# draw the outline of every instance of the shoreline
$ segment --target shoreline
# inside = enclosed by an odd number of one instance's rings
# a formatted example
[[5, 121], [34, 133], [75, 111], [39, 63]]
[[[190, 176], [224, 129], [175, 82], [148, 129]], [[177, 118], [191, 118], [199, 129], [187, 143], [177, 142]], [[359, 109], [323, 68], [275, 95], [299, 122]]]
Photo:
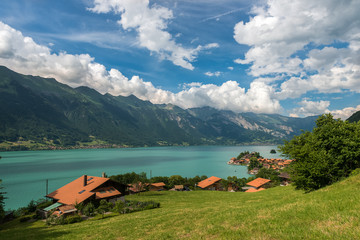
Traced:
[[[86, 149], [102, 149], [125, 148], [131, 148], [154, 147], [182, 147], [205, 146], [276, 146], [280, 144], [278, 143], [272, 143], [274, 144], [266, 143], [246, 143], [242, 144], [223, 144], [225, 145], [217, 144], [211, 145], [207, 144], [189, 145], [182, 145], [178, 144], [168, 145], [157, 145], [151, 146], [153, 145], [137, 146], [122, 145], [114, 144], [107, 144], [101, 145], [101, 144], [85, 146], [76, 145], [74, 146], [56, 146], [52, 145], [35, 147], [28, 147], [24, 145], [12, 145], [12, 146], [8, 148], [2, 147], [0, 148], [0, 152], [7, 152], [26, 151], [59, 150], [63, 150]], [[235, 165], [239, 165], [237, 164], [232, 164]]]

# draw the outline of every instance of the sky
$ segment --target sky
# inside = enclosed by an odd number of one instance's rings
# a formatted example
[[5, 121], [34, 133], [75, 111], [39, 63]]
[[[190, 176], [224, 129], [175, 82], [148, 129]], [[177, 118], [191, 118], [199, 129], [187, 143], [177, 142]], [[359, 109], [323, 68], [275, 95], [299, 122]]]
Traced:
[[295, 117], [303, 117], [331, 113], [337, 118], [347, 119], [352, 113], [360, 110], [360, 14], [360, 1], [342, 0], [239, 0], [235, 1], [191, 0], [64, 0], [60, 1], [38, 0], [0, 0], [0, 64], [20, 73], [53, 78], [72, 87], [87, 86], [105, 94], [128, 96], [132, 94], [143, 100], [148, 100], [155, 104], [175, 104], [185, 109], [208, 106], [218, 109], [242, 112], [269, 113]]

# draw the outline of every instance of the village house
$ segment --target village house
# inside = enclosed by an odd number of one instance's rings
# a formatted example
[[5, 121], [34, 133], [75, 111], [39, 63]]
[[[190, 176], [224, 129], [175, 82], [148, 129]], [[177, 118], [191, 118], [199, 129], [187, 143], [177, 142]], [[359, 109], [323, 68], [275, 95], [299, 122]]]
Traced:
[[136, 182], [138, 183], [128, 184], [129, 195], [130, 194], [134, 194], [146, 191], [148, 189], [149, 185], [148, 183]]
[[213, 176], [199, 182], [197, 186], [203, 189], [210, 190], [222, 190], [222, 187], [220, 181], [223, 179]]
[[[278, 159], [272, 158], [271, 159], [265, 158], [258, 158], [257, 160], [261, 163], [264, 168], [269, 169], [271, 169], [270, 168], [275, 170], [278, 171], [290, 165], [293, 160], [291, 159], [286, 159], [276, 158]], [[249, 165], [250, 161], [250, 159], [245, 157], [240, 159], [232, 158], [227, 162], [227, 164], [236, 165]], [[255, 175], [258, 173], [255, 171], [253, 171], [249, 173]]]
[[271, 181], [272, 180], [261, 178], [256, 178], [255, 180], [251, 181], [248, 183], [246, 184], [250, 187], [246, 187], [242, 189], [248, 189], [244, 192], [256, 192], [260, 191], [265, 190], [267, 186]]
[[150, 183], [149, 187], [149, 191], [161, 191], [165, 190], [165, 183], [161, 182], [157, 183]]
[[42, 215], [46, 217], [48, 212], [55, 209], [55, 214], [60, 215], [71, 214], [76, 212], [77, 210], [75, 207], [76, 204], [85, 203], [92, 201], [99, 201], [103, 199], [110, 201], [114, 201], [125, 194], [127, 186], [113, 181], [109, 178], [92, 176], [83, 175], [77, 179], [54, 191], [45, 197], [53, 199], [54, 204], [44, 209]]

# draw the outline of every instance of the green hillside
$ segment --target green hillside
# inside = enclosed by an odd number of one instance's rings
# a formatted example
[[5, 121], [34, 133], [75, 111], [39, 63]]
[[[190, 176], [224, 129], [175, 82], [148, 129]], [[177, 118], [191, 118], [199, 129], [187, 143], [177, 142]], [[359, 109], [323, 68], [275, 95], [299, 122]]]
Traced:
[[41, 221], [33, 223], [16, 223], [12, 222], [1, 226], [0, 239], [156, 239], [325, 239], [360, 239], [360, 193], [360, 174], [317, 191], [306, 194], [291, 187], [278, 187], [255, 193], [202, 191], [184, 192], [150, 192], [136, 196], [128, 196], [128, 199], [147, 200], [153, 200], [161, 203], [161, 208], [128, 214], [115, 216], [104, 219], [86, 221], [69, 225], [48, 227]]
[[350, 116], [347, 120], [350, 122], [358, 122], [360, 119], [360, 111], [355, 112], [352, 116]]

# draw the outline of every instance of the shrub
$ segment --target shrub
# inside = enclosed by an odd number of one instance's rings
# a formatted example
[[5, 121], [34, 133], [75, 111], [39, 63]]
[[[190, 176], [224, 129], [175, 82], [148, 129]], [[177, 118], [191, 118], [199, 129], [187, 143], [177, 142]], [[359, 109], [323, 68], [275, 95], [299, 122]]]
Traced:
[[32, 216], [21, 216], [19, 219], [20, 222], [26, 222], [32, 219]]
[[350, 173], [350, 176], [354, 176], [360, 174], [360, 168], [358, 168], [354, 170]]
[[37, 205], [35, 201], [33, 200], [31, 200], [27, 206], [27, 208], [28, 212], [32, 212], [36, 211], [37, 207]]
[[96, 212], [102, 215], [103, 218], [105, 212], [109, 211], [112, 207], [112, 203], [107, 202], [105, 199], [102, 199], [100, 202], [100, 204], [96, 211], [98, 211]]
[[75, 204], [75, 208], [81, 213], [83, 213], [83, 210], [85, 206], [83, 202], [79, 203], [77, 203]]
[[81, 222], [82, 220], [81, 216], [79, 215], [70, 215], [72, 216], [67, 216], [65, 219], [66, 224], [70, 224], [78, 222]]
[[116, 202], [114, 208], [113, 206], [113, 211], [119, 213], [123, 213], [124, 211], [125, 204], [124, 202], [120, 200], [121, 201], [118, 201]]
[[52, 215], [46, 219], [46, 224], [49, 225], [61, 225], [65, 224], [65, 217], [63, 216], [57, 217], [59, 216], [53, 215]]
[[91, 202], [87, 204], [83, 209], [82, 213], [87, 216], [93, 216], [95, 212], [95, 207], [93, 203]]

